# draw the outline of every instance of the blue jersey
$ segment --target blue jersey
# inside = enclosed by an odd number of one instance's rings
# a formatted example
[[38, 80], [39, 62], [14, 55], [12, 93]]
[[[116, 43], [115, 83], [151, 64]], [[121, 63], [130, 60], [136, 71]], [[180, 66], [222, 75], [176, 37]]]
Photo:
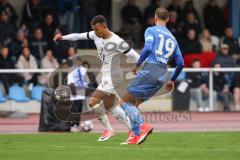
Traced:
[[151, 45], [151, 49], [146, 60], [146, 62], [153, 63], [160, 63], [167, 64], [168, 61], [171, 55], [172, 56], [173, 55], [180, 58], [182, 57], [182, 55], [177, 42], [173, 35], [171, 33], [166, 27], [160, 26], [156, 26], [152, 27], [149, 27], [145, 32], [145, 43], [147, 43]]
[[169, 59], [172, 55], [175, 60], [177, 67], [175, 73], [171, 79], [175, 80], [182, 70], [184, 63], [181, 51], [180, 52], [179, 46], [176, 40], [169, 30], [164, 26], [155, 25], [157, 26], [147, 28], [145, 32], [145, 44], [140, 57], [137, 64], [138, 68], [142, 63], [144, 60], [148, 63], [155, 63], [160, 64], [167, 65]]

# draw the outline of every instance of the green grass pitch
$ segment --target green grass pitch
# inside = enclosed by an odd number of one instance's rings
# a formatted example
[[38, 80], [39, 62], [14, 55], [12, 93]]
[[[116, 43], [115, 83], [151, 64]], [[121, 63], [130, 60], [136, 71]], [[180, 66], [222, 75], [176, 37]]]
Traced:
[[109, 141], [103, 142], [96, 142], [99, 134], [91, 133], [84, 133], [70, 134], [72, 133], [44, 134], [18, 135], [0, 135], [0, 159], [5, 160], [81, 160], [154, 160], [152, 159], [161, 160], [229, 160], [240, 160], [240, 132], [186, 132], [173, 133], [165, 132], [163, 133], [154, 133], [150, 135], [145, 143], [137, 146], [119, 145], [122, 141], [126, 139], [126, 134], [120, 133], [113, 137]]

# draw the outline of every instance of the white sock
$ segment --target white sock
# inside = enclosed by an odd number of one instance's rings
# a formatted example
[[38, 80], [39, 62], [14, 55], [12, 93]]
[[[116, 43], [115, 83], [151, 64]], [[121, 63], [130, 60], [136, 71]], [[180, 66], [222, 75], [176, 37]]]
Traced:
[[111, 111], [112, 115], [121, 123], [125, 125], [129, 130], [131, 130], [131, 126], [129, 117], [128, 117], [119, 104], [118, 106], [117, 106], [113, 109]]
[[100, 122], [105, 128], [105, 130], [112, 131], [113, 131], [113, 130], [110, 124], [107, 116], [103, 108], [101, 108], [99, 104], [96, 105], [91, 108], [94, 110], [96, 116]]

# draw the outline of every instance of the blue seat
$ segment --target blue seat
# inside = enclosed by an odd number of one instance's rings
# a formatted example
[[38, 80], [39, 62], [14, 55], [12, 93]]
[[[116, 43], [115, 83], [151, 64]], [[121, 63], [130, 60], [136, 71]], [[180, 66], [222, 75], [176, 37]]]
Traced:
[[34, 86], [32, 89], [31, 95], [32, 99], [39, 101], [41, 101], [42, 97], [43, 89], [44, 91], [45, 87], [37, 85], [38, 86]]
[[0, 88], [0, 103], [5, 103], [7, 100], [6, 96], [5, 98], [2, 91]]
[[11, 100], [15, 100], [17, 102], [28, 102], [30, 100], [26, 95], [25, 91], [24, 91], [23, 87], [21, 87], [17, 85], [14, 85], [10, 87], [9, 90], [9, 97]]

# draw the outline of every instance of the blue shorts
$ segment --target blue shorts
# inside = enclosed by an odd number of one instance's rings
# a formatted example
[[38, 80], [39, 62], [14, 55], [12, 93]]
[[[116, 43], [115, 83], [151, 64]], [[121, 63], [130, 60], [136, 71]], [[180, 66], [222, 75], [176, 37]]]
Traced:
[[136, 76], [130, 83], [130, 84], [128, 88], [128, 92], [138, 99], [145, 100], [147, 100], [151, 98], [163, 85], [165, 81], [161, 80], [160, 80], [162, 76], [164, 76], [167, 71], [167, 66], [162, 64], [154, 64], [146, 63], [141, 71], [138, 72]]

